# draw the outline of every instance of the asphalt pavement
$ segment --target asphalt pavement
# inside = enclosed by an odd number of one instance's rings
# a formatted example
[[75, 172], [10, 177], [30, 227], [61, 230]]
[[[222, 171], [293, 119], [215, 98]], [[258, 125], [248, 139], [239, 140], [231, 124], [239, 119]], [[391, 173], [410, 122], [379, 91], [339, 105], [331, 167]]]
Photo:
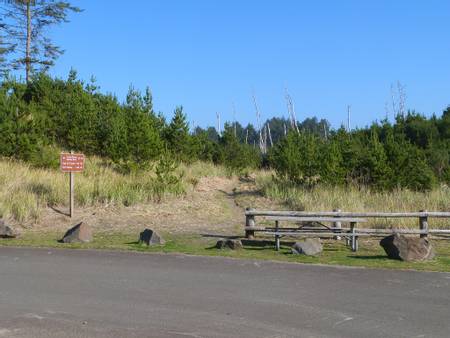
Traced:
[[407, 271], [398, 271], [306, 265], [250, 260], [238, 260], [216, 257], [198, 257], [168, 254], [147, 254], [127, 252], [12, 248], [0, 247], [0, 337], [157, 337], [409, 337], [450, 337], [450, 274]]

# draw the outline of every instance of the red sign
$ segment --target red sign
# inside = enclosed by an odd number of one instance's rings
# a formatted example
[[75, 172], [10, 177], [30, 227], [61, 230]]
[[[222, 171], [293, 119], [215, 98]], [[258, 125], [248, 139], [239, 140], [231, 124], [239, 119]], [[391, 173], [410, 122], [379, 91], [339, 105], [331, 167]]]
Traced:
[[61, 171], [66, 172], [82, 172], [84, 168], [84, 158], [85, 160], [84, 154], [61, 153], [60, 156], [60, 165]]

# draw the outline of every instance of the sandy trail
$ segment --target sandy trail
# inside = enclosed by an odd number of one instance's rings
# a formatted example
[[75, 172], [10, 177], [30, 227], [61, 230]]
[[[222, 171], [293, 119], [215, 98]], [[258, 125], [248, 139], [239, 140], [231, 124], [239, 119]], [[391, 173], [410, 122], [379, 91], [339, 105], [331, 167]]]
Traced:
[[182, 198], [170, 198], [160, 203], [154, 203], [142, 204], [129, 207], [120, 207], [108, 205], [80, 208], [76, 208], [74, 220], [67, 217], [67, 207], [63, 206], [51, 208], [46, 208], [38, 222], [28, 227], [24, 231], [61, 231], [81, 221], [87, 222], [98, 231], [121, 231], [125, 232], [138, 230], [147, 227], [160, 231], [174, 233], [229, 233], [236, 230], [244, 223], [243, 209], [236, 204], [233, 191], [240, 184], [237, 178], [211, 177], [202, 177], [197, 185]]

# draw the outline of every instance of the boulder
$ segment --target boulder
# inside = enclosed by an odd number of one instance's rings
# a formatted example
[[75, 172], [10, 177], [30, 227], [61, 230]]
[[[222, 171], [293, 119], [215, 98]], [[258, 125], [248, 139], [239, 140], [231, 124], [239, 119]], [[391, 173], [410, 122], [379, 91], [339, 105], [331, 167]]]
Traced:
[[18, 233], [13, 228], [6, 224], [5, 223], [3, 219], [0, 219], [0, 238], [14, 238], [18, 236]]
[[165, 240], [155, 231], [150, 229], [145, 229], [144, 231], [140, 233], [139, 239], [139, 243], [141, 244], [145, 244], [149, 246], [154, 245], [163, 245], [165, 244]]
[[93, 237], [91, 227], [85, 222], [80, 222], [80, 223], [76, 225], [68, 230], [60, 241], [60, 242], [67, 243], [86, 243], [92, 241]]
[[307, 238], [305, 241], [301, 241], [297, 242], [292, 246], [291, 250], [293, 254], [303, 254], [309, 256], [315, 256], [319, 254], [323, 251], [323, 247], [319, 239], [313, 238]]
[[216, 244], [216, 248], [219, 249], [224, 249], [239, 250], [243, 248], [243, 244], [242, 244], [241, 240], [235, 239], [228, 239], [224, 240], [219, 240]]
[[384, 238], [380, 241], [380, 245], [382, 246], [389, 258], [393, 259], [397, 259], [405, 261], [419, 261], [430, 260], [434, 258], [435, 252], [432, 246], [428, 240], [424, 238], [414, 237], [407, 237], [403, 235], [398, 234], [394, 234]]

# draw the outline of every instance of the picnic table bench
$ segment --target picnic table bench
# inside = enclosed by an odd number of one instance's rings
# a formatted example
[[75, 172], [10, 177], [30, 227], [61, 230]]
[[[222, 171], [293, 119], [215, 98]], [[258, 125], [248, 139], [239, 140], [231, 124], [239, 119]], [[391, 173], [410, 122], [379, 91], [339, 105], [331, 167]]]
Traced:
[[[424, 210], [417, 212], [341, 212], [340, 210], [328, 211], [278, 211], [246, 209], [245, 237], [249, 239], [253, 239], [256, 232], [261, 232], [267, 235], [271, 235], [275, 236], [275, 249], [280, 250], [280, 239], [284, 236], [323, 237], [333, 237], [337, 239], [344, 236], [347, 240], [347, 245], [350, 245], [353, 251], [358, 251], [358, 238], [361, 236], [383, 236], [397, 233], [402, 234], [417, 234], [426, 239], [429, 234], [447, 238], [450, 234], [450, 229], [429, 229], [428, 221], [429, 217], [442, 218], [450, 218], [450, 212], [441, 211], [431, 212]], [[408, 218], [418, 218], [419, 222], [419, 229], [370, 229], [358, 228], [358, 223], [362, 223], [367, 222], [367, 218]], [[267, 221], [274, 221], [276, 226], [256, 226], [255, 216], [261, 217]], [[280, 227], [280, 222], [286, 222], [297, 223], [297, 227]], [[341, 223], [348, 223], [349, 227], [343, 228]]]
[[[358, 249], [358, 236], [356, 233], [357, 224], [360, 223], [367, 222], [365, 218], [332, 216], [318, 216], [314, 217], [306, 215], [306, 216], [299, 215], [293, 216], [280, 216], [261, 216], [266, 220], [275, 222], [275, 227], [257, 227], [253, 225], [247, 225], [245, 229], [247, 238], [252, 237], [256, 231], [264, 232], [262, 233], [275, 236], [275, 248], [278, 252], [280, 248], [280, 239], [284, 236], [304, 236], [302, 237], [312, 236], [335, 237], [341, 235], [347, 238], [347, 244], [351, 244], [352, 250], [355, 251]], [[301, 223], [301, 225], [295, 228], [280, 227], [280, 222], [292, 222]], [[347, 232], [343, 232], [341, 223], [349, 223], [350, 227]], [[323, 223], [332, 223], [334, 226], [328, 226]], [[311, 224], [315, 224], [319, 226], [311, 226]]]

